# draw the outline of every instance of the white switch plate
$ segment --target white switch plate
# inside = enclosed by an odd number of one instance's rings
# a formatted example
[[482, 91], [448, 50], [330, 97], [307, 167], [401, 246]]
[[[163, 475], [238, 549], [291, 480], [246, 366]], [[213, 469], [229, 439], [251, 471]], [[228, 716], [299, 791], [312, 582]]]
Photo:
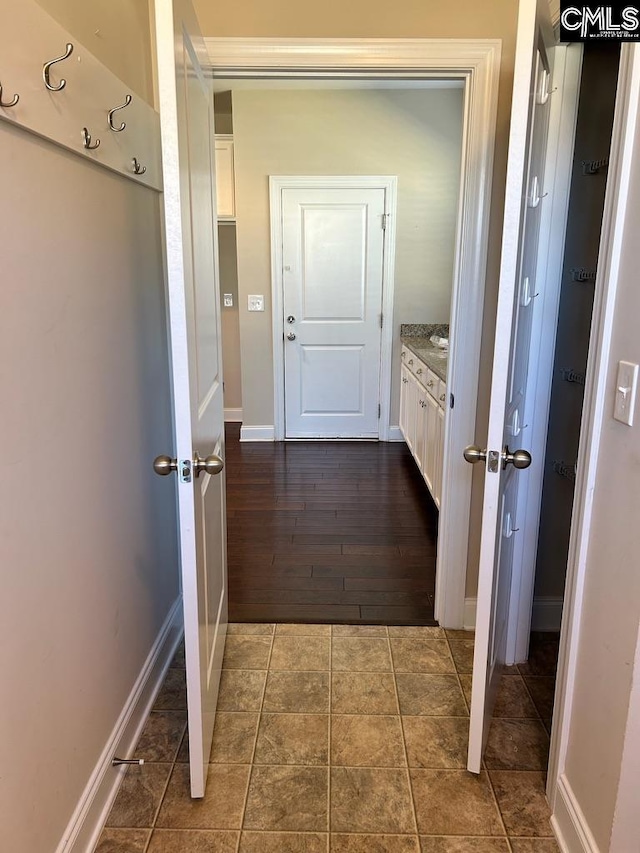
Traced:
[[630, 426], [633, 424], [639, 365], [624, 361], [619, 361], [616, 382], [614, 412], [614, 418], [623, 423]]
[[257, 311], [264, 311], [264, 295], [248, 295], [248, 311], [256, 312]]
[[224, 295], [223, 293], [224, 307], [233, 307], [233, 294], [229, 293], [225, 293]]

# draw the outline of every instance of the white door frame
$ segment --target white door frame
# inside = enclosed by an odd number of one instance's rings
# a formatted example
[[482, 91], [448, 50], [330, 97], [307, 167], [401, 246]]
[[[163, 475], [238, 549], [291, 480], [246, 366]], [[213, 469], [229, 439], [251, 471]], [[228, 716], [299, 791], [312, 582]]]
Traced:
[[448, 389], [455, 398], [455, 417], [448, 408], [445, 417], [443, 484], [436, 578], [435, 614], [441, 625], [452, 628], [463, 628], [469, 536], [460, 533], [469, 531], [472, 482], [471, 466], [463, 461], [462, 450], [474, 440], [486, 274], [501, 47], [500, 39], [279, 39], [207, 38], [211, 72], [218, 78], [268, 78], [315, 77], [423, 79], [456, 79], [464, 82], [464, 134], [450, 329], [451, 351], [448, 372]]
[[286, 432], [285, 405], [285, 360], [283, 331], [284, 303], [284, 285], [282, 251], [283, 243], [282, 190], [290, 189], [383, 189], [385, 193], [385, 213], [387, 217], [387, 225], [384, 235], [382, 298], [381, 310], [386, 320], [383, 324], [381, 337], [379, 399], [380, 406], [379, 439], [385, 441], [389, 440], [392, 367], [394, 275], [395, 261], [397, 190], [397, 178], [393, 176], [273, 176], [269, 176], [270, 204], [272, 307], [274, 388], [274, 433], [276, 441], [284, 440]]

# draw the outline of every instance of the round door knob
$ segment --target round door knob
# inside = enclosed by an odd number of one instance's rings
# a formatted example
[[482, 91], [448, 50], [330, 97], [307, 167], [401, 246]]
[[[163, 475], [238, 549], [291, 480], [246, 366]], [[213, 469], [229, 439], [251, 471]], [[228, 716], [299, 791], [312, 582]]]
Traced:
[[473, 464], [486, 461], [486, 450], [483, 450], [474, 444], [465, 448], [463, 452], [464, 459], [471, 464]]
[[224, 467], [224, 462], [219, 456], [212, 454], [202, 459], [197, 452], [194, 455], [193, 470], [196, 477], [199, 477], [200, 473], [205, 472], [212, 476], [220, 473]]
[[503, 469], [506, 468], [507, 464], [513, 464], [514, 467], [518, 469], [526, 469], [531, 465], [532, 461], [531, 455], [528, 451], [521, 449], [511, 452], [507, 446], [505, 446], [503, 454]]
[[287, 340], [292, 341], [296, 340], [296, 336], [294, 332], [289, 332], [286, 337], [287, 337]]
[[288, 315], [287, 318], [287, 323], [291, 324], [295, 322], [295, 317], [292, 315]]
[[155, 473], [161, 476], [165, 476], [177, 470], [177, 460], [167, 455], [160, 455], [153, 461], [153, 466]]

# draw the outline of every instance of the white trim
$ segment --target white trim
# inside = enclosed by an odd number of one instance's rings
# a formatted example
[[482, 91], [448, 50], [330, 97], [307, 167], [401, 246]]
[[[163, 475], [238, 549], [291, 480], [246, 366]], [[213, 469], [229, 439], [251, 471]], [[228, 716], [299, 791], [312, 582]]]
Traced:
[[455, 417], [445, 416], [443, 474], [436, 582], [436, 616], [442, 626], [457, 628], [463, 625], [467, 566], [468, 536], [459, 533], [469, 530], [472, 472], [461, 456], [464, 447], [473, 441], [476, 425], [476, 410], [486, 275], [501, 48], [500, 39], [278, 39], [210, 38], [205, 40], [214, 77], [326, 77], [328, 73], [336, 77], [427, 79], [444, 77], [464, 81], [464, 137], [461, 170], [462, 174], [450, 325], [451, 352], [448, 373], [448, 390], [455, 395]]
[[273, 425], [257, 426], [243, 426], [241, 427], [240, 438], [240, 442], [265, 441], [275, 441], [275, 428]]
[[[530, 630], [542, 632], [556, 632], [560, 630], [563, 610], [563, 597], [558, 596], [554, 597], [541, 597], [535, 598], [530, 606]], [[472, 597], [465, 598], [463, 628], [467, 630], [475, 630], [477, 598]], [[516, 659], [515, 663], [526, 659], [526, 655], [524, 658]]]
[[[582, 44], [555, 47], [552, 87], [554, 91], [550, 106], [548, 140], [545, 161], [544, 188], [551, 194], [541, 213], [535, 292], [539, 292], [531, 333], [532, 346], [529, 358], [529, 382], [533, 393], [528, 393], [523, 422], [527, 426], [519, 440], [530, 452], [534, 460], [545, 460], [558, 318], [564, 259], [564, 251], [573, 164], [576, 124], [582, 65]], [[516, 544], [514, 563], [521, 566], [520, 572], [513, 579], [505, 663], [510, 664], [527, 659], [532, 618], [538, 540], [545, 466], [538, 464], [532, 466], [522, 484], [522, 508], [518, 510], [519, 517], [528, 519]]]
[[475, 630], [476, 617], [477, 601], [477, 597], [466, 597], [464, 601], [464, 610], [463, 629], [472, 631]]
[[384, 247], [382, 281], [382, 310], [385, 320], [381, 331], [379, 395], [380, 415], [378, 426], [380, 440], [388, 440], [390, 416], [393, 334], [394, 275], [396, 242], [397, 176], [317, 176], [269, 176], [272, 304], [272, 323], [275, 441], [283, 441], [286, 437], [285, 400], [285, 358], [283, 342], [284, 288], [282, 251], [283, 237], [282, 194], [285, 189], [327, 188], [332, 189], [382, 189], [385, 193], [385, 212], [388, 216], [388, 224], [384, 232]]
[[183, 633], [182, 610], [182, 598], [180, 595], [174, 603], [162, 627], [127, 699], [60, 842], [55, 853], [85, 853], [94, 849], [103, 826], [117, 793], [126, 768], [112, 768], [111, 761], [114, 755], [129, 757], [133, 752]]
[[609, 354], [611, 346], [615, 302], [624, 229], [640, 97], [640, 46], [626, 44], [622, 47], [599, 256], [591, 336], [590, 341], [569, 549], [564, 612], [562, 623], [556, 697], [551, 740], [547, 793], [554, 813], [557, 805], [558, 782], [564, 771], [570, 732], [590, 531], [601, 432], [603, 423]]
[[405, 441], [405, 440], [400, 427], [398, 426], [390, 426], [388, 433], [387, 441], [392, 442], [401, 442]]
[[555, 809], [551, 819], [551, 825], [562, 853], [601, 853], [566, 776], [563, 774], [558, 781]]
[[224, 422], [238, 422], [242, 423], [243, 419], [243, 408], [224, 408]]

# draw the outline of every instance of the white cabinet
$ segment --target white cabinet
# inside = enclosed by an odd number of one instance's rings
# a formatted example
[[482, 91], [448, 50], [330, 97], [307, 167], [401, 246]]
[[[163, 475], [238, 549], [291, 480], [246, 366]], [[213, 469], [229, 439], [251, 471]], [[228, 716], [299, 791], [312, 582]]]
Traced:
[[216, 177], [217, 207], [218, 219], [235, 220], [234, 149], [233, 136], [218, 134], [215, 137], [215, 155]]
[[444, 423], [446, 395], [446, 384], [440, 379], [408, 349], [403, 348], [402, 353], [400, 410], [400, 428], [437, 506], [439, 507], [442, 490]]

